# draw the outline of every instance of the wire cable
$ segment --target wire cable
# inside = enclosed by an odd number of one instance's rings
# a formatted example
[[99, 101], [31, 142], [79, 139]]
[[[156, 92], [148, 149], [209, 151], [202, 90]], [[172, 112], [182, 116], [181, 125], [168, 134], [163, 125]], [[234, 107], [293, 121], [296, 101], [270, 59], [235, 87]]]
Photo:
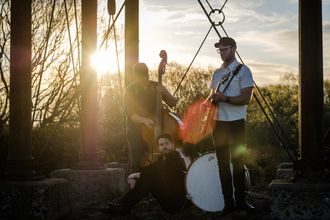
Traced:
[[191, 67], [194, 61], [202, 47], [206, 40], [212, 28], [212, 26], [211, 26], [208, 31], [199, 47], [192, 60], [184, 74], [181, 79], [173, 95], [175, 95], [178, 90], [180, 87], [183, 81]]

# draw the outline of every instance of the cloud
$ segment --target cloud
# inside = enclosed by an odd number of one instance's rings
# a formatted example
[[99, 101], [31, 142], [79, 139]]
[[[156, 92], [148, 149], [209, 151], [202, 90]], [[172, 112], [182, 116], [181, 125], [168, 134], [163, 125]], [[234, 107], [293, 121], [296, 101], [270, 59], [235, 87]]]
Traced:
[[274, 9], [270, 9], [268, 5], [271, 3], [263, 0], [249, 0], [241, 1], [237, 0], [229, 1], [223, 9], [226, 18], [223, 26], [236, 26], [244, 29], [242, 30], [253, 29], [269, 28], [280, 27], [289, 24], [296, 20], [296, 13], [290, 11], [286, 11]]
[[156, 11], [154, 10], [160, 11], [158, 10], [171, 11], [187, 11], [196, 10], [196, 5], [198, 5], [197, 1], [185, 0], [178, 1], [176, 0], [142, 0], [141, 3], [142, 4], [149, 10]]
[[[278, 81], [281, 75], [290, 72], [297, 73], [299, 56], [298, 45], [298, 0], [273, 1], [267, 0], [229, 0], [223, 10], [226, 17], [224, 25], [226, 32], [237, 40], [239, 52], [243, 54], [244, 63], [247, 60], [254, 62], [249, 63], [253, 69], [257, 80], [263, 83], [267, 82]], [[141, 10], [147, 15], [142, 25], [146, 26], [146, 31], [140, 34], [147, 39], [140, 42], [146, 42], [151, 49], [158, 51], [161, 40], [163, 48], [167, 48], [174, 59], [180, 63], [189, 63], [192, 58], [210, 26], [209, 22], [203, 11], [200, 7], [197, 1], [187, 0], [140, 0]], [[214, 51], [213, 42], [218, 38], [212, 29], [211, 33], [196, 60], [196, 65], [209, 65], [213, 63], [217, 65], [220, 61]], [[324, 38], [323, 44], [324, 52], [324, 72], [326, 77], [330, 75], [330, 21], [325, 21], [323, 26]], [[220, 8], [225, 0], [208, 0], [213, 8]], [[325, 6], [330, 4], [330, 0], [322, 0], [325, 20], [329, 9]], [[200, 0], [205, 4], [205, 8], [210, 9], [204, 0]], [[223, 37], [223, 31], [219, 26], [218, 28]]]
[[293, 74], [297, 75], [298, 73], [298, 67], [292, 67], [291, 65], [287, 65], [278, 63], [270, 63], [262, 62], [255, 60], [247, 60], [245, 63], [249, 66], [253, 74], [255, 83], [261, 86], [271, 84], [280, 83], [281, 77], [287, 74]]
[[258, 46], [262, 51], [275, 54], [278, 54], [278, 56], [288, 56], [293, 57], [297, 56], [298, 50], [298, 30], [294, 29], [281, 29], [283, 30], [269, 31], [265, 31], [267, 32], [261, 30], [257, 31], [249, 31], [237, 37], [237, 41], [241, 44], [245, 44], [254, 46]]

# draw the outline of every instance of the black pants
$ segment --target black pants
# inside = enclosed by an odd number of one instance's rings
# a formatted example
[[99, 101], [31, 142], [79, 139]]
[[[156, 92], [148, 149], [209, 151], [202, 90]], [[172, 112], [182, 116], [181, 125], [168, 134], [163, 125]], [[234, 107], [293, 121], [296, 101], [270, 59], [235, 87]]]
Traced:
[[134, 206], [138, 203], [148, 195], [150, 194], [154, 197], [164, 210], [171, 213], [175, 213], [179, 212], [185, 208], [191, 206], [191, 204], [186, 198], [184, 191], [178, 189], [183, 187], [183, 182], [172, 183], [168, 182], [166, 185], [160, 182], [160, 173], [153, 176], [142, 176], [137, 181], [134, 188], [127, 193], [119, 202], [128, 208], [132, 208]]
[[[233, 185], [235, 188], [234, 194], [236, 203], [240, 203], [245, 201], [246, 193], [244, 163], [243, 164], [245, 145], [245, 119], [234, 121], [216, 121], [216, 126], [213, 133], [213, 137], [219, 168], [219, 172], [221, 183], [221, 185], [225, 203], [225, 205], [234, 205], [233, 192]], [[233, 166], [233, 175], [231, 174], [230, 167], [230, 161]]]

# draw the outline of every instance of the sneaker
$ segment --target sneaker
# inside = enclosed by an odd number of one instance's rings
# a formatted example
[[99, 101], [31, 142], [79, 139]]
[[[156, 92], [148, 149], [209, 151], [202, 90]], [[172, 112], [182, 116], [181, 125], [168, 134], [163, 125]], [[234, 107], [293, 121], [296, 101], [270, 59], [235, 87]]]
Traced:
[[129, 214], [131, 210], [122, 204], [118, 203], [112, 203], [110, 202], [106, 205], [108, 206], [103, 207], [100, 211], [103, 213], [108, 214], [114, 214], [123, 215], [127, 215]]
[[237, 206], [238, 209], [244, 211], [249, 212], [247, 213], [251, 213], [255, 211], [255, 207], [250, 204], [246, 202], [241, 202], [243, 203], [238, 203]]

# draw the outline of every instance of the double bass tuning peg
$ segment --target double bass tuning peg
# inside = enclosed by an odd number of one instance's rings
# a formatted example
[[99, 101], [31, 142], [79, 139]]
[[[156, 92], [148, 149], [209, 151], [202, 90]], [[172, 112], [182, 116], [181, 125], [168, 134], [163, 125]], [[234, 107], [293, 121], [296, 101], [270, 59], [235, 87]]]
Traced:
[[159, 58], [166, 59], [167, 59], [167, 52], [165, 50], [161, 50], [159, 56], [161, 57]]

